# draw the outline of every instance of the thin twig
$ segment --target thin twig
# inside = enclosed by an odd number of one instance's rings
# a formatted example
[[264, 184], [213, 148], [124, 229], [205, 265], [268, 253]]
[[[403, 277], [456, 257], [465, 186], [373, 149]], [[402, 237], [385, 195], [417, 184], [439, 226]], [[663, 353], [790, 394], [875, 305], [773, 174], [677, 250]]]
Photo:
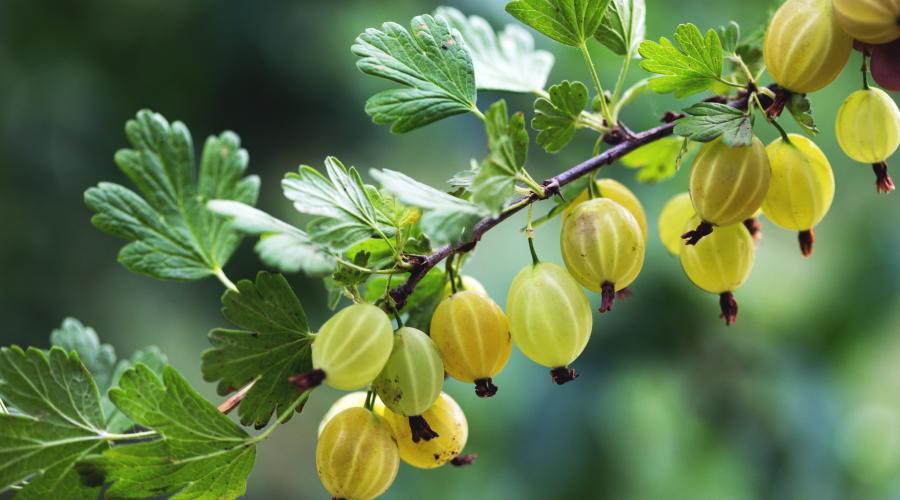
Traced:
[[[543, 182], [543, 194], [533, 193], [513, 201], [498, 215], [483, 219], [476, 224], [469, 240], [453, 245], [441, 247], [428, 256], [422, 257], [413, 265], [407, 280], [390, 291], [390, 295], [394, 301], [397, 309], [402, 309], [418, 284], [430, 270], [447, 257], [472, 250], [484, 234], [522, 209], [538, 201], [551, 198], [559, 193], [562, 187], [606, 165], [611, 164], [632, 151], [662, 138], [672, 135], [676, 121], [671, 122], [625, 137], [622, 141], [599, 154]], [[729, 103], [733, 108], [746, 109], [749, 97], [745, 95]], [[770, 87], [777, 92], [782, 90], [774, 85]]]

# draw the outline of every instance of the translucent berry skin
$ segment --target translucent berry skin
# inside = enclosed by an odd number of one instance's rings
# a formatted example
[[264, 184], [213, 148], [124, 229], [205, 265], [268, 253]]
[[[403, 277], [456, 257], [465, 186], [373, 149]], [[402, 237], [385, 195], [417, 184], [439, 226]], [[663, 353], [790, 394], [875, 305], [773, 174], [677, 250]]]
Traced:
[[767, 147], [772, 173], [768, 191], [762, 209], [767, 218], [777, 225], [788, 230], [801, 231], [811, 229], [820, 222], [830, 208], [834, 195], [835, 183], [831, 167], [825, 155], [809, 138], [796, 134], [789, 134], [790, 144], [779, 137]]
[[[750, 274], [755, 256], [755, 249], [752, 238], [742, 223], [718, 228], [709, 235], [703, 238], [695, 245], [686, 245], [681, 249], [680, 258], [683, 269], [690, 280], [698, 287], [708, 292], [718, 294], [733, 291], [741, 286]], [[701, 221], [695, 217], [685, 226], [685, 230], [696, 226]]]
[[769, 72], [775, 82], [792, 91], [799, 93], [809, 93], [822, 89], [834, 80], [844, 67], [849, 59], [852, 47], [852, 39], [838, 25], [832, 12], [831, 0], [786, 0], [772, 18], [767, 30], [764, 43], [764, 58]]
[[882, 44], [890, 42], [900, 37], [900, 25], [897, 20], [900, 19], [900, 0], [833, 0], [833, 14], [838, 24], [850, 37], [863, 42], [873, 44]]
[[[460, 291], [466, 290], [473, 291], [487, 295], [486, 289], [484, 287], [476, 278], [466, 275], [461, 276], [462, 286], [459, 290]], [[444, 288], [443, 297], [445, 298], [452, 294], [452, 288], [451, 284], [448, 280]]]
[[324, 487], [334, 498], [357, 499], [371, 499], [379, 496], [387, 490], [395, 479], [399, 468], [400, 456], [398, 446], [390, 427], [384, 418], [364, 408], [350, 408], [339, 413], [327, 423], [319, 437], [316, 449], [316, 464], [319, 477]]
[[730, 147], [719, 138], [704, 145], [693, 162], [689, 183], [690, 195], [695, 212], [702, 220], [717, 226], [727, 226], [739, 223], [751, 217], [759, 210], [766, 195], [771, 175], [771, 169], [764, 144], [754, 135], [751, 145], [746, 147]]
[[414, 467], [425, 469], [435, 468], [443, 465], [461, 453], [466, 443], [468, 436], [468, 426], [466, 418], [460, 406], [447, 394], [442, 393], [432, 406], [423, 413], [423, 417], [438, 436], [427, 441], [423, 440], [413, 442], [410, 428], [407, 418], [399, 414], [387, 410], [384, 417], [390, 425], [398, 442], [400, 457], [406, 463]]
[[312, 360], [314, 368], [325, 371], [325, 384], [340, 390], [356, 390], [370, 383], [381, 371], [390, 355], [393, 345], [393, 335], [390, 319], [381, 309], [369, 304], [354, 304], [339, 311], [326, 322], [316, 336], [312, 345]]
[[889, 95], [881, 90], [873, 87], [866, 90], [858, 90], [849, 95], [838, 111], [835, 129], [838, 143], [846, 155], [858, 162], [870, 164], [884, 161], [894, 153], [900, 143], [900, 112], [897, 105]]
[[444, 366], [437, 348], [431, 338], [423, 332], [414, 328], [404, 327], [395, 331], [393, 349], [389, 358], [383, 369], [372, 383], [374, 389], [387, 408], [396, 413], [406, 416], [415, 416], [420, 415], [433, 404], [441, 393], [444, 377]]
[[[636, 195], [624, 185], [616, 180], [615, 179], [599, 179], [595, 183], [599, 196], [603, 198], [607, 198], [618, 203], [631, 213], [635, 218], [641, 229], [645, 242], [647, 238], [647, 221], [645, 212], [642, 205]], [[581, 204], [589, 199], [589, 193], [587, 189], [580, 193], [564, 211], [561, 219], [565, 221], [577, 205]]]
[[630, 212], [617, 203], [607, 198], [596, 198], [580, 204], [563, 223], [560, 240], [562, 256], [569, 272], [580, 284], [593, 291], [599, 291], [605, 283], [613, 284], [616, 291], [626, 288], [639, 275], [644, 259], [645, 243], [638, 224]]
[[533, 265], [529, 265], [520, 271], [511, 284], [507, 299], [507, 316], [513, 341], [528, 358], [541, 365], [551, 368], [566, 367], [578, 357], [587, 345], [591, 333], [593, 320], [589, 301], [579, 284], [560, 266], [546, 261]]
[[684, 228], [687, 224], [695, 215], [689, 192], [684, 192], [675, 196], [668, 201], [661, 211], [658, 223], [659, 238], [669, 253], [675, 256], [679, 255], [684, 244], [681, 236], [684, 232]]
[[494, 377], [505, 367], [511, 352], [512, 344], [506, 317], [498, 305], [487, 296], [476, 291], [462, 291], [445, 298], [437, 307], [432, 317], [430, 333], [441, 354], [446, 372], [458, 380], [469, 383]]
[[[334, 402], [327, 412], [323, 415], [318, 428], [318, 435], [321, 435], [325, 427], [336, 415], [349, 408], [360, 408], [364, 407], [367, 395], [366, 391], [357, 391], [346, 394]], [[381, 399], [376, 396], [373, 411], [378, 415], [383, 416], [385, 411], [385, 407]]]

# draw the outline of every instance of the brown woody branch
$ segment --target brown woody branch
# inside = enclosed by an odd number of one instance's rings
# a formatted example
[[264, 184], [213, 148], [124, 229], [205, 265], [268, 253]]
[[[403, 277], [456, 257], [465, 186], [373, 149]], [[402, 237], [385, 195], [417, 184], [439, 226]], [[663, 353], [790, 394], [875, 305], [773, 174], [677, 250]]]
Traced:
[[[432, 268], [450, 256], [472, 250], [485, 233], [524, 208], [538, 201], [547, 199], [559, 193], [562, 187], [604, 166], [612, 163], [638, 148], [673, 134], [676, 120], [683, 115], [668, 113], [663, 117], [664, 124], [638, 133], [612, 133], [607, 136], [606, 141], [613, 144], [609, 149], [543, 182], [544, 194], [533, 193], [513, 201], [498, 215], [483, 219], [476, 224], [469, 240], [453, 245], [448, 245], [438, 249], [428, 256], [416, 256], [410, 260], [413, 266], [408, 280], [389, 291], [397, 309], [402, 309], [420, 281]], [[739, 109], [747, 109], [748, 97], [745, 93], [727, 104]], [[773, 101], [760, 93], [759, 97], [764, 106], [770, 106]], [[776, 99], [786, 91], [773, 85], [770, 90], [776, 93]], [[721, 98], [714, 97], [708, 101], [720, 101]]]

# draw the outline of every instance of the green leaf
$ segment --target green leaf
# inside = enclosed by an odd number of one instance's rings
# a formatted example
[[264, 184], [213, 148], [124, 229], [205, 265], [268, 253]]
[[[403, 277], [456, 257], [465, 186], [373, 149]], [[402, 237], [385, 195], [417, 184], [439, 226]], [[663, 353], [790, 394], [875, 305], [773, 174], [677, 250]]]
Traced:
[[478, 16], [467, 17], [457, 9], [450, 7], [439, 7], [434, 14], [447, 20], [451, 27], [459, 30], [469, 50], [474, 67], [476, 88], [525, 93], [534, 93], [543, 89], [550, 71], [554, 63], [554, 56], [547, 51], [535, 50], [533, 37], [528, 31], [515, 24], [508, 25], [497, 35], [488, 22]]
[[289, 405], [298, 396], [296, 387], [288, 381], [289, 376], [311, 370], [310, 335], [305, 313], [298, 299], [282, 275], [259, 272], [255, 284], [247, 279], [237, 283], [238, 292], [227, 290], [222, 299], [224, 317], [242, 330], [214, 329], [208, 336], [213, 347], [202, 354], [202, 372], [205, 381], [218, 381], [217, 391], [221, 395], [228, 394], [255, 380], [254, 385], [240, 403], [238, 413], [242, 423], [260, 428], [268, 423], [272, 414]]
[[[365, 282], [372, 274], [352, 267], [341, 264], [331, 278], [337, 285], [346, 287], [349, 286], [357, 286]], [[365, 251], [356, 253], [352, 261], [353, 264], [360, 267], [367, 267], [371, 254]]]
[[645, 32], [645, 26], [646, 8], [644, 0], [612, 0], [607, 8], [607, 12], [599, 28], [595, 34], [596, 39], [615, 53], [620, 55], [635, 54], [638, 45], [644, 40]]
[[260, 181], [256, 176], [243, 177], [249, 156], [240, 146], [239, 137], [230, 131], [208, 138], [203, 149], [199, 172], [195, 179], [193, 143], [188, 129], [180, 122], [169, 123], [161, 115], [144, 110], [126, 124], [126, 134], [133, 148], [117, 151], [115, 162], [135, 185], [144, 197], [120, 185], [104, 182], [85, 192], [85, 203], [96, 213], [91, 220], [98, 229], [130, 242], [119, 251], [118, 260], [130, 270], [160, 279], [189, 280], [202, 278], [215, 273], [223, 267], [239, 243], [240, 235], [225, 220], [206, 210], [205, 205], [208, 200], [218, 198], [229, 199], [255, 205]]
[[722, 46], [716, 30], [708, 29], [705, 38], [694, 24], [681, 24], [676, 28], [675, 39], [680, 47], [676, 47], [665, 37], [661, 38], [659, 43], [647, 40], [641, 43], [639, 50], [640, 55], [645, 58], [640, 65], [647, 71], [663, 75], [650, 80], [650, 86], [656, 93], [665, 93], [674, 92], [677, 99], [705, 90], [721, 79], [723, 64]]
[[699, 142], [709, 142], [717, 138], [721, 135], [725, 144], [734, 147], [750, 146], [752, 139], [752, 127], [751, 116], [745, 112], [724, 104], [716, 103], [698, 103], [684, 110], [688, 116], [679, 119], [674, 130], [675, 134]]
[[360, 58], [356, 65], [362, 72], [396, 82], [403, 87], [383, 91], [370, 98], [366, 104], [366, 110], [376, 124], [391, 124], [391, 132], [404, 133], [447, 117], [476, 109], [476, 89], [473, 63], [462, 36], [443, 19], [421, 14], [411, 20], [411, 33], [397, 23], [385, 23], [381, 30], [370, 28], [358, 36], [351, 50]]
[[739, 44], [740, 36], [740, 26], [734, 21], [730, 21], [727, 25], [718, 27], [718, 32], [723, 50], [727, 53], [735, 53]]
[[94, 485], [110, 483], [105, 495], [114, 498], [143, 498], [169, 496], [174, 499], [201, 498], [236, 498], [246, 491], [246, 480], [255, 460], [255, 440], [203, 398], [173, 368], [166, 366], [161, 379], [149, 367], [139, 364], [122, 375], [121, 387], [111, 391], [111, 399], [136, 423], [159, 432], [160, 439], [108, 448], [102, 455], [89, 458], [79, 463], [77, 468], [84, 482]]
[[[445, 286], [447, 282], [444, 271], [438, 268], [432, 268], [420, 281], [412, 293], [408, 298], [403, 310], [407, 315], [406, 326], [414, 327], [425, 332], [429, 332], [430, 320], [436, 307], [444, 296]], [[386, 276], [375, 276], [366, 284], [365, 299], [370, 302], [377, 301], [386, 295], [389, 281], [392, 288], [401, 284], [409, 277], [407, 273], [395, 274], [390, 279]]]
[[47, 353], [34, 348], [24, 351], [16, 346], [0, 349], [0, 397], [15, 406], [23, 415], [0, 414], [0, 492], [27, 479], [28, 483], [18, 492], [18, 497], [38, 499], [51, 498], [97, 498], [100, 488], [82, 486], [74, 469], [75, 463], [89, 454], [100, 452], [107, 448], [103, 413], [97, 386], [76, 353], [68, 354], [60, 347], [54, 347]]
[[535, 114], [531, 123], [533, 128], [538, 131], [536, 142], [548, 152], [555, 153], [559, 151], [570, 142], [576, 131], [578, 118], [588, 102], [588, 88], [582, 83], [577, 81], [573, 82], [564, 81], [549, 88], [549, 98], [539, 97], [534, 104]]
[[815, 136], [819, 131], [815, 123], [812, 113], [810, 102], [805, 94], [800, 94], [792, 93], [786, 105], [791, 115], [801, 128], [810, 136]]
[[659, 182], [670, 178], [677, 172], [685, 143], [685, 139], [666, 137], [643, 146], [624, 156], [621, 160], [622, 164], [630, 168], [639, 169], [636, 175], [637, 180], [641, 182]]
[[435, 246], [459, 243], [470, 238], [475, 224], [490, 213], [477, 205], [443, 192], [421, 183], [402, 173], [386, 169], [370, 171], [371, 176], [381, 183], [385, 191], [391, 193], [402, 203], [422, 209], [424, 213], [419, 223], [422, 231]]
[[529, 139], [523, 113], [516, 113], [509, 117], [505, 100], [500, 100], [491, 105], [485, 114], [485, 128], [488, 139], [489, 154], [473, 180], [471, 188], [473, 202], [488, 209], [495, 214], [499, 212], [510, 197], [514, 194], [516, 180], [522, 174], [527, 155]]
[[327, 178], [311, 167], [305, 165], [301, 166], [298, 173], [288, 173], [282, 181], [284, 196], [294, 203], [294, 206], [299, 212], [322, 217], [311, 222], [307, 229], [313, 243], [325, 246], [337, 252], [343, 251], [376, 235], [383, 236], [393, 234], [393, 227], [378, 214], [356, 169], [352, 167], [348, 171], [335, 157], [328, 157], [325, 162]]
[[463, 188], [467, 190], [470, 188], [480, 168], [476, 159], [471, 159], [470, 169], [463, 170], [454, 174], [451, 178], [447, 180], [447, 184], [453, 187], [459, 188]]
[[262, 211], [243, 203], [227, 200], [212, 200], [207, 205], [209, 210], [231, 219], [233, 227], [247, 234], [260, 235], [260, 239], [254, 248], [264, 263], [281, 271], [293, 273], [301, 270], [311, 276], [326, 276], [335, 270], [336, 262], [334, 256], [325, 249], [314, 244], [307, 233]]
[[517, 0], [509, 2], [505, 10], [520, 21], [558, 42], [575, 47], [583, 45], [587, 39], [594, 35], [601, 23], [610, 0]]
[[52, 331], [50, 339], [51, 345], [62, 348], [68, 353], [74, 351], [91, 374], [101, 396], [101, 404], [106, 420], [106, 427], [109, 432], [120, 433], [132, 428], [133, 423], [114, 406], [108, 397], [108, 390], [117, 385], [121, 374], [137, 362], [143, 362], [159, 373], [167, 360], [166, 356], [155, 347], [148, 347], [133, 354], [132, 358], [118, 361], [113, 347], [107, 344], [101, 344], [98, 336], [92, 328], [85, 326], [75, 318], [66, 318], [59, 329]]

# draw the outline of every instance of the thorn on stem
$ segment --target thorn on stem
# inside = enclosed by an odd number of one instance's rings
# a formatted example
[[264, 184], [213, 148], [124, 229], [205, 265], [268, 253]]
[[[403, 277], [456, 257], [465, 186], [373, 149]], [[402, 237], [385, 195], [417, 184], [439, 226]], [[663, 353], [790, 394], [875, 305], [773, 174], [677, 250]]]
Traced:
[[450, 460], [450, 464], [456, 467], [462, 467], [470, 465], [476, 460], [478, 454], [467, 454], [465, 455], [458, 455]]
[[599, 309], [599, 313], [604, 313], [610, 311], [616, 296], [614, 284], [609, 282], [604, 282], [601, 286], [601, 305]]
[[685, 240], [685, 244], [690, 245], [695, 245], [704, 237], [712, 233], [713, 229], [712, 224], [706, 221], [702, 221], [696, 228], [681, 235], [681, 238]]
[[888, 166], [886, 162], [880, 162], [872, 165], [873, 166], [873, 170], [876, 176], [876, 189], [877, 193], [885, 194], [895, 190], [895, 186], [893, 181], [888, 172]]
[[553, 382], [558, 385], [562, 385], [568, 382], [575, 380], [579, 376], [575, 370], [567, 367], [559, 367], [551, 370], [550, 375]]
[[736, 321], [738, 313], [738, 304], [731, 291], [720, 294], [720, 307], [721, 311], [720, 318], [724, 319], [727, 326], [731, 325]]
[[798, 234], [798, 239], [802, 255], [805, 257], [810, 257], [813, 251], [813, 245], [815, 241], [815, 236], [812, 228], [804, 231], [800, 231]]
[[477, 396], [482, 398], [494, 396], [498, 390], [497, 386], [493, 384], [491, 378], [485, 378], [481, 379], [475, 380], [475, 392]]
[[296, 375], [290, 377], [289, 381], [298, 387], [302, 393], [303, 392], [312, 389], [320, 385], [326, 377], [326, 375], [324, 371], [320, 369], [315, 369], [305, 373]]
[[408, 420], [411, 432], [412, 441], [417, 444], [420, 440], [429, 441], [434, 438], [439, 437], [439, 434], [433, 430], [425, 419], [420, 415], [408, 417]]

